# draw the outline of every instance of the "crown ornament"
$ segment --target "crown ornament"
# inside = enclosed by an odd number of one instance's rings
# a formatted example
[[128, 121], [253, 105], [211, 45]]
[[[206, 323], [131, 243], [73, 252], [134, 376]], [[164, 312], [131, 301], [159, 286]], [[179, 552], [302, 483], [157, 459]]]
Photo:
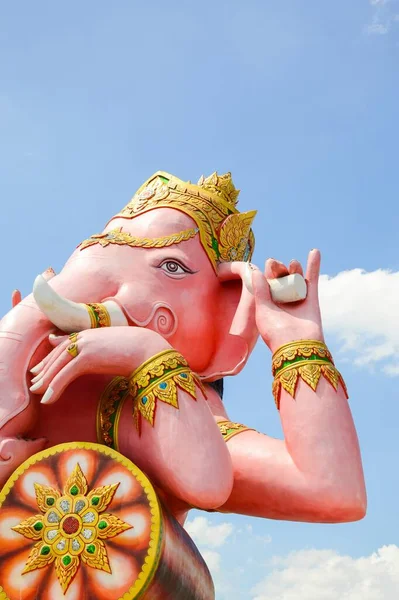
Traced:
[[219, 263], [234, 261], [250, 261], [253, 253], [255, 240], [251, 227], [256, 211], [240, 213], [237, 208], [237, 204], [239, 192], [235, 187], [230, 172], [219, 176], [216, 171], [208, 177], [202, 176], [196, 185], [189, 182], [185, 182], [166, 172], [159, 171], [144, 183], [125, 207], [115, 217], [131, 219], [150, 210], [163, 207], [177, 209], [191, 217], [197, 225], [201, 243], [216, 271]]
[[213, 193], [222, 198], [235, 209], [238, 202], [238, 198], [240, 191], [235, 188], [230, 172], [220, 176], [215, 171], [213, 174], [206, 178], [202, 175], [198, 182], [198, 186]]

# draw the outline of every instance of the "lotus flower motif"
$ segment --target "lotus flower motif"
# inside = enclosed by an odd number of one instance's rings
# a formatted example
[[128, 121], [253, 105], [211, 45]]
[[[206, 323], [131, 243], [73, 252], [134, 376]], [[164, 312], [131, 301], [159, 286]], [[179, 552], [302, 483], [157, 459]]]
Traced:
[[77, 572], [82, 561], [89, 567], [111, 573], [105, 541], [133, 527], [110, 513], [105, 512], [112, 501], [119, 483], [97, 487], [89, 492], [86, 478], [78, 462], [65, 484], [62, 494], [52, 487], [35, 483], [36, 501], [41, 514], [37, 514], [24, 520], [12, 529], [27, 538], [36, 542], [32, 548], [25, 566], [23, 573], [46, 567], [54, 563], [57, 577], [65, 594]]

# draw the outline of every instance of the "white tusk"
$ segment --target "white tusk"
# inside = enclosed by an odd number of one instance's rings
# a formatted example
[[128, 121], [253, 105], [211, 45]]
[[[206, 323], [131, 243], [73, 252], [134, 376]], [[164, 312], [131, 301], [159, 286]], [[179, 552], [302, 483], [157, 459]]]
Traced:
[[68, 333], [90, 329], [91, 325], [89, 313], [83, 305], [68, 300], [57, 294], [42, 275], [38, 275], [34, 282], [33, 291], [34, 298], [39, 307], [52, 323], [61, 330]]
[[[91, 321], [89, 313], [84, 304], [80, 304], [66, 299], [61, 296], [50, 286], [42, 275], [39, 275], [34, 282], [33, 291], [33, 295], [36, 302], [41, 310], [56, 327], [67, 333], [82, 331], [91, 328]], [[104, 304], [110, 316], [111, 326], [128, 324], [127, 320], [120, 308], [114, 301], [107, 301]]]
[[106, 300], [102, 304], [107, 310], [110, 316], [111, 326], [128, 326], [128, 321], [121, 309], [117, 303], [111, 300]]

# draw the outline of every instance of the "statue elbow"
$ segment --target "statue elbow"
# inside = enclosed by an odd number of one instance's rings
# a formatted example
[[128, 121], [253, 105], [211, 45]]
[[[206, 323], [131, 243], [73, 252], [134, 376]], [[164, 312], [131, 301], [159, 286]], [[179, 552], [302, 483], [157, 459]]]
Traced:
[[362, 520], [366, 516], [367, 510], [367, 500], [366, 493], [360, 497], [354, 499], [347, 508], [347, 518], [346, 522], [352, 522]]
[[335, 499], [330, 498], [328, 514], [324, 515], [327, 517], [321, 520], [325, 522], [338, 523], [353, 522], [361, 520], [364, 518], [367, 512], [367, 498], [365, 490], [361, 490], [352, 494], [346, 495], [338, 495]]

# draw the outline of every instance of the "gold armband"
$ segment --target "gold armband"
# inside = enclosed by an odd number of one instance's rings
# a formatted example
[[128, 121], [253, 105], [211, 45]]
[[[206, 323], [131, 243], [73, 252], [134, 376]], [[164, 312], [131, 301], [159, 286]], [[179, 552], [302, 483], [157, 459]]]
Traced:
[[84, 305], [89, 314], [91, 326], [93, 328], [107, 327], [111, 326], [111, 321], [109, 313], [107, 309], [103, 304], [99, 303], [89, 303]]
[[200, 388], [205, 396], [205, 391], [198, 376], [192, 372], [187, 362], [181, 354], [173, 350], [166, 350], [149, 359], [133, 372], [129, 380], [129, 390], [134, 400], [133, 405], [133, 415], [136, 426], [140, 432], [140, 417], [144, 417], [153, 427], [157, 399], [178, 409], [178, 397], [177, 392], [178, 388], [188, 393], [196, 401], [196, 386]]
[[279, 409], [280, 401], [281, 387], [285, 390], [294, 398], [298, 381], [301, 379], [311, 387], [315, 392], [321, 375], [337, 390], [339, 382], [341, 384], [347, 397], [348, 397], [346, 387], [341, 375], [335, 366], [331, 355], [324, 343], [316, 340], [299, 340], [301, 341], [291, 342], [282, 346], [273, 354], [272, 363], [272, 372], [274, 376], [274, 380], [272, 389], [277, 408]]
[[221, 421], [217, 423], [217, 425], [221, 433], [223, 438], [226, 442], [234, 436], [244, 431], [254, 430], [253, 429], [241, 424], [229, 421]]

